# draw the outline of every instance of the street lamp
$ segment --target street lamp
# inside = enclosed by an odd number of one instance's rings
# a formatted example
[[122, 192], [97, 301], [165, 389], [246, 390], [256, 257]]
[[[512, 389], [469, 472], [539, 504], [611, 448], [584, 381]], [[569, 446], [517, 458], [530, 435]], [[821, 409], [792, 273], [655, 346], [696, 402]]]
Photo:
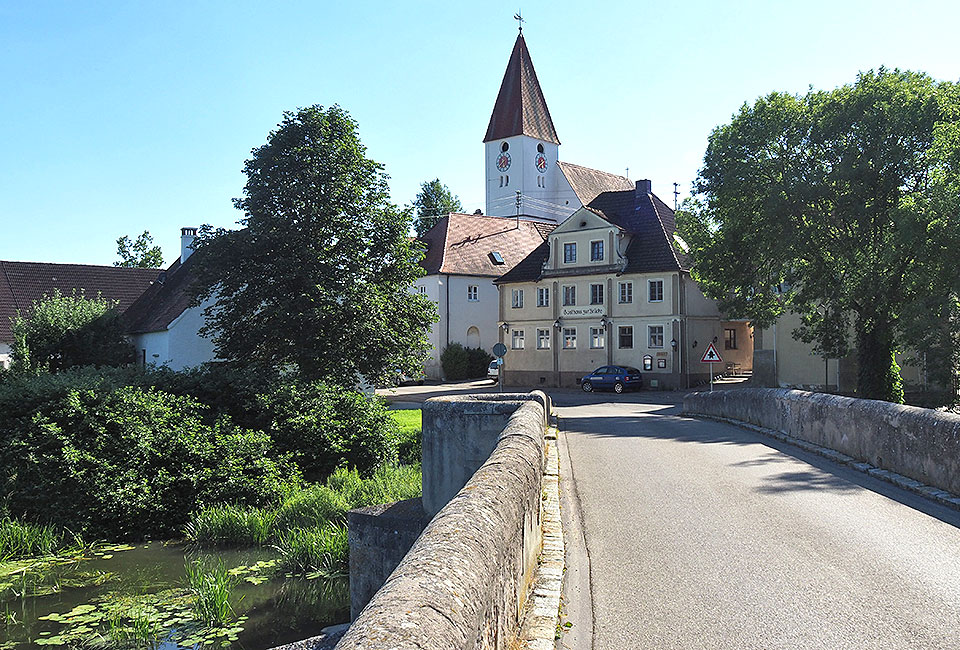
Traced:
[[562, 326], [561, 322], [558, 318], [554, 323], [553, 326], [555, 329], [559, 330]]

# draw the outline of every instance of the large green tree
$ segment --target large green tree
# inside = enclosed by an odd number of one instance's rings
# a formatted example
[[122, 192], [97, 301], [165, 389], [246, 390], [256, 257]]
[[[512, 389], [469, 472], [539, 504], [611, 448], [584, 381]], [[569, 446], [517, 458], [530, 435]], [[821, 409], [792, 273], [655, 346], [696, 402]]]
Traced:
[[[957, 333], [956, 297], [960, 291], [960, 216], [960, 93], [957, 85], [912, 72], [880, 70], [860, 74], [855, 83], [828, 91], [811, 91], [802, 96], [774, 93], [742, 107], [729, 124], [714, 129], [696, 185], [696, 195], [680, 218], [681, 233], [691, 246], [697, 281], [729, 316], [750, 318], [757, 327], [769, 326], [786, 308], [801, 314], [803, 325], [794, 335], [813, 344], [819, 353], [837, 357], [853, 347], [858, 361], [858, 392], [866, 397], [898, 401], [899, 376], [892, 357], [897, 348], [954, 356], [942, 366], [956, 372], [957, 353], [942, 348]], [[935, 329], [941, 334], [919, 337], [914, 334]]]
[[121, 267], [153, 268], [160, 268], [163, 263], [162, 251], [160, 247], [153, 245], [153, 237], [146, 229], [135, 241], [131, 241], [130, 237], [125, 235], [117, 239], [117, 253], [120, 258], [119, 261], [114, 262], [114, 266]]
[[421, 190], [414, 199], [413, 205], [415, 212], [414, 226], [418, 237], [422, 237], [430, 229], [442, 218], [453, 212], [460, 212], [462, 208], [459, 198], [455, 195], [438, 178], [431, 181], [427, 181], [421, 184]]
[[22, 372], [60, 371], [75, 366], [121, 366], [134, 361], [134, 348], [125, 337], [116, 304], [98, 297], [89, 299], [77, 291], [67, 296], [54, 289], [53, 294], [35, 302], [31, 310], [25, 314], [19, 312], [12, 325], [14, 340], [11, 349], [14, 370]]
[[353, 119], [337, 105], [327, 108], [315, 105], [287, 113], [264, 145], [254, 149], [244, 168], [247, 179], [242, 198], [235, 199], [235, 206], [244, 212], [240, 230], [201, 228], [196, 248], [197, 280], [194, 289], [197, 302], [212, 301], [205, 309], [206, 332], [213, 335], [218, 357], [275, 370], [294, 370], [306, 378], [352, 383], [362, 376], [373, 378], [393, 368], [408, 368], [421, 361], [428, 347], [425, 333], [436, 317], [432, 302], [408, 290], [422, 271], [418, 263], [421, 252], [409, 235], [411, 215], [390, 203], [387, 180], [381, 165], [367, 158]]

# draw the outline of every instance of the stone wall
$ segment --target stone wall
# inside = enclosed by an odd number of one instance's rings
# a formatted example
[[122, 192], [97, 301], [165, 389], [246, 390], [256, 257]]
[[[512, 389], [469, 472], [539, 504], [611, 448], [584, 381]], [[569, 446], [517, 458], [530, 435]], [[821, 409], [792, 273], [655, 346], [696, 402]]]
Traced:
[[878, 401], [783, 389], [739, 389], [735, 390], [693, 393], [684, 398], [684, 413], [726, 418], [778, 431], [827, 448], [955, 494], [960, 494], [960, 415]]
[[[446, 472], [441, 480], [430, 483], [427, 477], [436, 465], [428, 464], [428, 436], [434, 436], [432, 446], [449, 439], [462, 453], [431, 451], [433, 461], [475, 458], [484, 442], [465, 440], [454, 428], [460, 420], [489, 423], [502, 416], [506, 426], [496, 433], [491, 453], [428, 525], [396, 569], [364, 609], [336, 648], [343, 650], [438, 648], [450, 649], [507, 648], [516, 638], [520, 616], [542, 543], [540, 514], [542, 477], [544, 470], [544, 433], [550, 405], [542, 392], [528, 395], [505, 395], [494, 400], [508, 409], [512, 401], [514, 413], [507, 415], [481, 402], [490, 400], [437, 399], [424, 404], [424, 502], [435, 499], [456, 481]], [[488, 426], [478, 424], [473, 430], [480, 439], [489, 435]], [[428, 498], [428, 482], [437, 493]], [[437, 429], [428, 435], [428, 427]]]

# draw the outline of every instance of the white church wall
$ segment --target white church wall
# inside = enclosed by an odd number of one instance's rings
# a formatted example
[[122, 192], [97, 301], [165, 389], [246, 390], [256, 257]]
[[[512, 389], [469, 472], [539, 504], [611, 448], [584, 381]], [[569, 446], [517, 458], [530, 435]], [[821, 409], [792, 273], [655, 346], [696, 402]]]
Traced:
[[188, 308], [168, 326], [169, 347], [168, 351], [170, 358], [169, 368], [176, 370], [193, 367], [215, 359], [214, 343], [210, 338], [202, 337], [199, 333], [200, 328], [204, 325], [204, 319], [202, 311], [209, 303], [205, 303], [199, 307]]
[[11, 357], [11, 348], [9, 344], [5, 343], [0, 343], [0, 368], [6, 369], [10, 367]]

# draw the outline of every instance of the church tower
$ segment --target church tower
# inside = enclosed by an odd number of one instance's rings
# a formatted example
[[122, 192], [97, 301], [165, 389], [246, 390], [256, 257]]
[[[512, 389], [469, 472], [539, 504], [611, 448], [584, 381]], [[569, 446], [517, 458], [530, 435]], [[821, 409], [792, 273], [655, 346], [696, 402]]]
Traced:
[[485, 145], [486, 214], [494, 216], [513, 216], [517, 214], [517, 192], [520, 191], [520, 215], [557, 222], [563, 221], [572, 210], [561, 205], [558, 190], [565, 182], [557, 165], [559, 140], [537, 78], [531, 58], [521, 31], [515, 43], [483, 141]]

